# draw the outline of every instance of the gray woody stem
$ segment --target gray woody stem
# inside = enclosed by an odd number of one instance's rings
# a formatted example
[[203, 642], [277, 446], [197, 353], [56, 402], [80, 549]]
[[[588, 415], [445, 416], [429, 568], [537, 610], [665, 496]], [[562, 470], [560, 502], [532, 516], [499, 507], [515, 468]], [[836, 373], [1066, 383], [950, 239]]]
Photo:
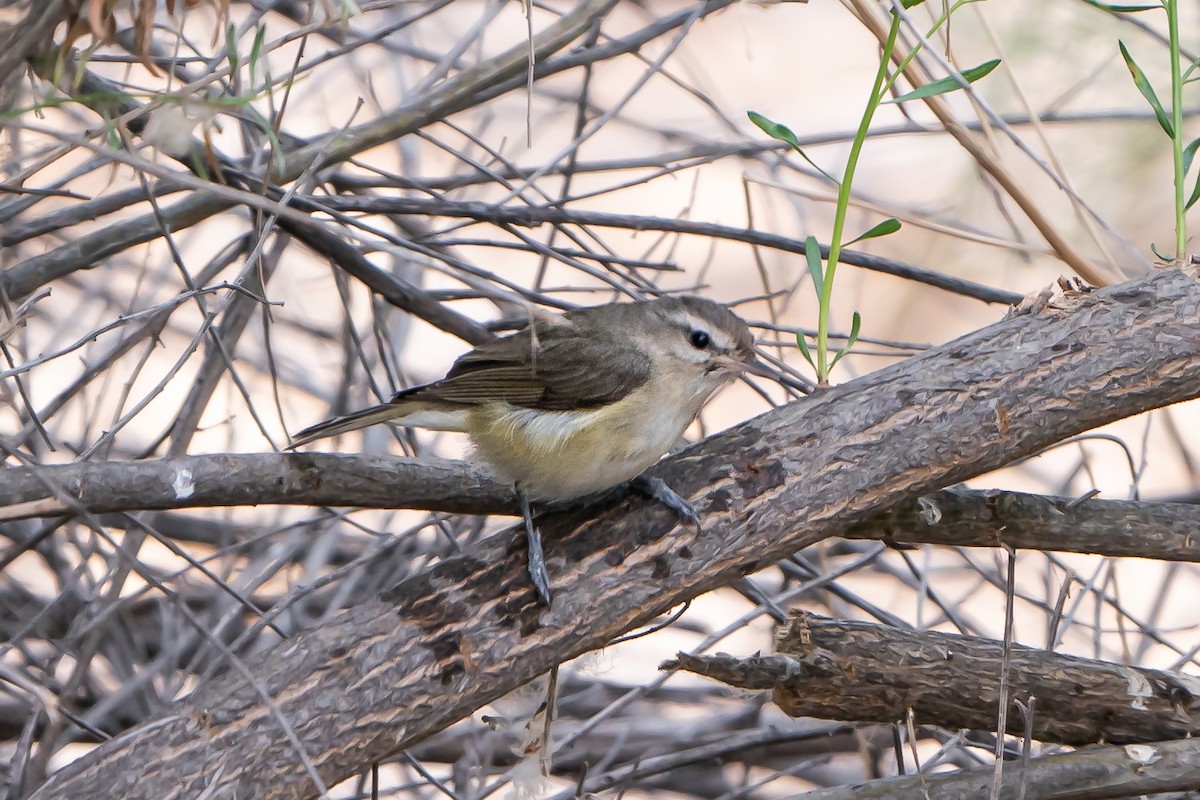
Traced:
[[[32, 517], [57, 516], [82, 509], [95, 514], [261, 504], [415, 509], [464, 514], [519, 514], [511, 487], [494, 479], [484, 467], [469, 462], [336, 453], [272, 454], [230, 454], [226, 453], [140, 461], [89, 462], [0, 469], [0, 521]], [[966, 547], [1010, 547], [1200, 563], [1200, 504], [1050, 497], [1016, 492], [954, 488], [898, 503], [869, 515], [840, 533], [843, 538]], [[221, 547], [262, 533], [258, 527], [223, 524], [198, 516], [176, 515], [147, 518], [158, 533], [182, 541]], [[121, 525], [120, 519], [103, 519], [106, 524]]]

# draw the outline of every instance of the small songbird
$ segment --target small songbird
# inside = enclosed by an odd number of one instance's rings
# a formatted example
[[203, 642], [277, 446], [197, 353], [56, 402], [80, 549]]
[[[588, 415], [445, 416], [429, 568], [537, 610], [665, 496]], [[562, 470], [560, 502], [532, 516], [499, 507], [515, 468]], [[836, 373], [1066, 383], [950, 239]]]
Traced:
[[775, 378], [775, 373], [756, 359], [753, 337], [745, 321], [724, 306], [699, 297], [683, 296], [580, 308], [552, 318], [535, 318], [529, 327], [480, 346], [460, 357], [442, 380], [398, 392], [389, 402], [322, 422], [297, 433], [290, 447], [387, 421], [401, 425], [468, 433], [479, 455], [504, 479], [513, 483], [519, 496], [530, 548], [529, 571], [542, 603], [550, 604], [549, 581], [529, 502], [564, 500], [600, 491], [632, 479], [636, 487], [698, 524], [698, 518], [689, 503], [660, 481], [641, 474], [670, 448], [716, 391], [744, 372]]

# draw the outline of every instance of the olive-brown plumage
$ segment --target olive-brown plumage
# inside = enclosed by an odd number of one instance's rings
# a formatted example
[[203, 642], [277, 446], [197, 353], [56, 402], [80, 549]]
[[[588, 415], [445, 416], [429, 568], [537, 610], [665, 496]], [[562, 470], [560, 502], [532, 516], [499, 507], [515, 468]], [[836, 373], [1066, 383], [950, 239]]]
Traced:
[[[638, 476], [673, 445], [712, 395], [741, 372], [772, 375], [755, 357], [753, 336], [745, 322], [726, 307], [699, 297], [685, 296], [581, 308], [554, 318], [540, 319], [513, 335], [486, 343], [460, 357], [443, 379], [398, 393], [389, 402], [315, 425], [295, 435], [292, 447], [385, 421], [407, 426], [466, 432], [483, 458], [526, 499], [559, 500], [599, 491]], [[651, 493], [682, 510], [691, 511], [684, 500], [657, 483]], [[532, 547], [536, 533], [527, 519]]]

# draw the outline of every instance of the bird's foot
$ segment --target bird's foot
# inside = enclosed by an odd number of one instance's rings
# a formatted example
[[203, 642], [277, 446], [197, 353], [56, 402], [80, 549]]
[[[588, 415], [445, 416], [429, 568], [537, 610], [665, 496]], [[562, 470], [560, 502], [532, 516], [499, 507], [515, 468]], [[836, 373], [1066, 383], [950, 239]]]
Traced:
[[632, 479], [630, 486], [651, 498], [662, 503], [673, 510], [681, 519], [692, 524], [699, 530], [704, 530], [700, 518], [695, 508], [689, 501], [669, 487], [661, 478], [642, 474]]
[[549, 586], [549, 578], [543, 551], [541, 536], [534, 525], [528, 499], [522, 491], [520, 495], [521, 508], [527, 537], [529, 551], [528, 560], [528, 573], [534, 585], [539, 601], [547, 608], [551, 608], [551, 594]]
[[549, 585], [549, 577], [544, 558], [540, 533], [530, 526], [527, 530], [529, 546], [529, 554], [528, 571], [535, 588], [539, 601], [547, 608], [551, 608], [551, 595]]

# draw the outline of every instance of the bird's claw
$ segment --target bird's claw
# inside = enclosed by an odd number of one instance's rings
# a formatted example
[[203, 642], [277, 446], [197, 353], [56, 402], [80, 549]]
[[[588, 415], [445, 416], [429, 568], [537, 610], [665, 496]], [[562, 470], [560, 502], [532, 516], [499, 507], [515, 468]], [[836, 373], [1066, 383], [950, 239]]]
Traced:
[[685, 498], [673, 490], [660, 478], [643, 474], [636, 477], [631, 481], [631, 486], [651, 498], [662, 503], [673, 510], [684, 521], [692, 524], [699, 530], [703, 530], [701, 520], [694, 506]]

